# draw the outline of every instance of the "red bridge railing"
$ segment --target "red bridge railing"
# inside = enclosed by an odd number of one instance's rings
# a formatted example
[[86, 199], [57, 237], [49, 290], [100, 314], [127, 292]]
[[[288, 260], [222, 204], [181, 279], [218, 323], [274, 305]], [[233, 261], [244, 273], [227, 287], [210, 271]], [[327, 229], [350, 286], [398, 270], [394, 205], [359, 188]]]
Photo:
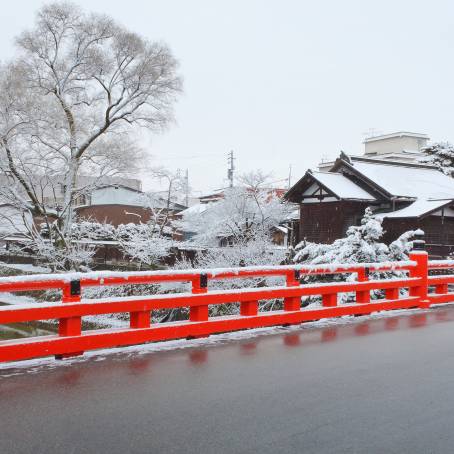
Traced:
[[[6, 306], [0, 307], [0, 324], [58, 319], [59, 323], [58, 334], [46, 336], [0, 341], [0, 361], [11, 361], [51, 355], [61, 358], [76, 355], [88, 350], [183, 338], [201, 337], [216, 333], [278, 325], [297, 324], [301, 322], [348, 315], [364, 315], [379, 311], [410, 308], [428, 308], [432, 304], [454, 301], [454, 293], [450, 294], [447, 286], [454, 283], [454, 275], [429, 276], [429, 270], [454, 269], [454, 261], [441, 261], [429, 262], [425, 251], [411, 253], [409, 261], [347, 265], [252, 267], [229, 269], [124, 273], [117, 272], [75, 273], [60, 275], [40, 275], [0, 278], [0, 293], [52, 289], [61, 289], [62, 302]], [[88, 287], [160, 283], [165, 282], [191, 282], [192, 292], [143, 296], [95, 299], [83, 299], [83, 290]], [[130, 313], [129, 328], [82, 330], [82, 316], [119, 313]], [[282, 277], [283, 284], [279, 286], [264, 286], [227, 290], [210, 290], [210, 282], [217, 280], [230, 280], [270, 276]], [[189, 307], [189, 320], [162, 323], [150, 323], [153, 310]], [[357, 275], [356, 281], [307, 284], [301, 285], [300, 278], [311, 275], [353, 274]], [[208, 305], [240, 303], [240, 315], [209, 317]], [[283, 299], [283, 310], [259, 312], [259, 301]], [[314, 308], [301, 308], [301, 296], [321, 295], [322, 305]], [[401, 271], [402, 278], [369, 279], [370, 273]], [[354, 292], [356, 296], [354, 303], [338, 305], [338, 294]], [[382, 290], [384, 298], [370, 300], [372, 290]], [[403, 297], [400, 293], [400, 289], [409, 289]]]

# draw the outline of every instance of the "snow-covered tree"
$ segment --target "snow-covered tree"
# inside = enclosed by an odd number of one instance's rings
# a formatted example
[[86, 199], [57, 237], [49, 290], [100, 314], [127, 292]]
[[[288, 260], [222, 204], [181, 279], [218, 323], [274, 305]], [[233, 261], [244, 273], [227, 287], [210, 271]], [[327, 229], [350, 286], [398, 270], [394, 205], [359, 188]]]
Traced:
[[208, 246], [218, 246], [222, 238], [230, 245], [242, 245], [250, 241], [266, 238], [270, 240], [273, 228], [286, 220], [291, 210], [288, 204], [281, 201], [274, 190], [269, 187], [269, 177], [258, 171], [240, 177], [238, 186], [226, 189], [222, 199], [208, 204], [205, 210], [201, 212], [192, 212], [185, 216], [178, 226], [184, 230], [194, 233], [193, 242]]
[[294, 262], [315, 264], [350, 263], [379, 262], [388, 260], [389, 248], [383, 243], [379, 242], [384, 233], [380, 219], [375, 218], [370, 208], [367, 208], [360, 226], [350, 226], [347, 230], [345, 237], [334, 241], [332, 244], [302, 243], [295, 248], [297, 252], [294, 258]]
[[[17, 58], [0, 67], [0, 199], [43, 220], [50, 235], [48, 239], [55, 247], [61, 249], [70, 248], [70, 233], [73, 220], [73, 202], [86, 189], [79, 184], [79, 176], [85, 173], [96, 176], [134, 171], [134, 164], [139, 155], [133, 133], [140, 127], [153, 131], [163, 130], [172, 119], [172, 107], [181, 87], [181, 81], [177, 73], [177, 62], [167, 46], [162, 43], [151, 42], [119, 25], [106, 15], [85, 13], [72, 3], [56, 2], [44, 6], [39, 10], [34, 27], [22, 33], [16, 41], [18, 49]], [[29, 240], [41, 241], [39, 228], [33, 228], [28, 231]]]
[[182, 174], [180, 170], [173, 171], [164, 167], [155, 167], [150, 170], [149, 175], [153, 181], [159, 185], [159, 190], [150, 191], [144, 194], [140, 200], [143, 207], [147, 208], [150, 214], [150, 220], [147, 222], [153, 231], [158, 231], [160, 236], [168, 236], [172, 224], [174, 211], [174, 204], [180, 202], [188, 194], [189, 190], [186, 179]]
[[420, 160], [422, 162], [434, 165], [440, 169], [443, 173], [449, 176], [454, 177], [454, 146], [448, 142], [441, 142], [439, 143], [434, 143], [429, 146], [422, 149], [422, 151], [426, 156]]
[[[382, 218], [373, 214], [371, 209], [367, 208], [359, 226], [352, 226], [348, 228], [345, 237], [334, 241], [332, 244], [322, 244], [303, 242], [295, 247], [296, 254], [292, 260], [296, 263], [301, 263], [313, 265], [331, 264], [379, 263], [379, 262], [407, 260], [412, 246], [411, 239], [414, 235], [414, 231], [406, 232], [388, 246], [380, 241], [383, 236]], [[331, 276], [307, 276], [303, 279], [308, 282], [341, 281], [346, 279], [351, 281], [356, 279], [357, 274], [353, 273], [346, 277], [338, 274]], [[370, 278], [381, 278], [393, 276], [401, 276], [403, 272], [372, 273]], [[353, 295], [347, 295], [341, 294], [341, 301], [347, 301], [352, 299]], [[375, 296], [382, 295], [382, 292], [376, 291]], [[311, 301], [318, 298], [307, 298]]]
[[172, 171], [163, 167], [156, 167], [151, 169], [149, 174], [159, 186], [159, 190], [150, 191], [141, 196], [140, 201], [143, 207], [147, 209], [150, 216], [149, 221], [135, 224], [120, 225], [116, 230], [115, 237], [124, 253], [141, 265], [154, 266], [158, 265], [164, 257], [168, 256], [173, 243], [173, 231], [172, 222], [174, 215], [174, 204], [182, 198], [183, 194], [187, 194], [186, 180], [179, 170]]
[[413, 242], [412, 240], [417, 232], [417, 230], [412, 230], [405, 232], [389, 245], [389, 254], [388, 259], [391, 261], [403, 261], [408, 260], [409, 255], [413, 247]]
[[168, 255], [173, 243], [171, 237], [162, 235], [160, 227], [155, 227], [149, 224], [131, 224], [119, 225], [115, 233], [115, 238], [119, 243], [120, 247], [133, 261], [150, 266], [157, 265], [162, 258]]
[[30, 251], [38, 258], [48, 265], [54, 271], [62, 271], [72, 268], [80, 270], [87, 270], [90, 268], [96, 249], [94, 241], [115, 239], [116, 231], [112, 225], [108, 224], [103, 224], [96, 222], [82, 221], [78, 223], [72, 223], [68, 237], [67, 246], [63, 248], [51, 241], [52, 233], [49, 229], [56, 228], [54, 223], [49, 226], [45, 223], [40, 227], [40, 231], [33, 242], [25, 242], [23, 248]]

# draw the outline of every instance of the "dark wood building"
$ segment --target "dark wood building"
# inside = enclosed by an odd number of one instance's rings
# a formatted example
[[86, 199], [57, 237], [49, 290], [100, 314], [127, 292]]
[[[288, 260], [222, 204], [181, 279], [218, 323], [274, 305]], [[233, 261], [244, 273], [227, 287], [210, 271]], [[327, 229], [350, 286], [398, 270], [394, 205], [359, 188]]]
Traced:
[[425, 231], [428, 250], [432, 256], [445, 257], [454, 251], [454, 180], [431, 166], [360, 157], [350, 157], [342, 153], [329, 172], [308, 171], [285, 195], [287, 200], [300, 205], [299, 239], [320, 243], [329, 243], [344, 236], [349, 226], [359, 224], [366, 208], [371, 207], [375, 213], [383, 218], [383, 226], [386, 232], [383, 241], [389, 243], [406, 231], [420, 228]]

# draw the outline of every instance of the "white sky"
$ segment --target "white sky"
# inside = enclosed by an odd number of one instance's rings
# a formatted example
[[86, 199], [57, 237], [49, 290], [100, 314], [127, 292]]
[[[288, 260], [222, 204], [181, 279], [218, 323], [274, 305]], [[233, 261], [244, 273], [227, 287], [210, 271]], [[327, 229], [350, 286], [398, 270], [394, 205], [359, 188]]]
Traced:
[[[109, 14], [126, 26], [152, 40], [165, 40], [180, 60], [185, 83], [185, 92], [176, 108], [177, 124], [163, 135], [154, 137], [150, 146], [153, 163], [175, 168], [188, 168], [192, 188], [204, 191], [225, 185], [228, 151], [234, 149], [238, 173], [258, 168], [273, 173], [276, 180], [287, 177], [289, 164], [293, 165], [293, 182], [308, 168], [315, 166], [322, 156], [335, 157], [341, 149], [349, 153], [362, 153], [364, 134], [370, 127], [386, 133], [401, 130], [428, 133], [433, 140], [453, 140], [454, 62], [454, 2], [434, 0], [324, 1], [272, 0], [147, 0], [79, 0], [79, 4], [88, 9]], [[16, 0], [2, 3], [0, 35], [0, 59], [7, 59], [14, 54], [13, 36], [32, 24], [34, 12], [43, 2], [38, 0]]]

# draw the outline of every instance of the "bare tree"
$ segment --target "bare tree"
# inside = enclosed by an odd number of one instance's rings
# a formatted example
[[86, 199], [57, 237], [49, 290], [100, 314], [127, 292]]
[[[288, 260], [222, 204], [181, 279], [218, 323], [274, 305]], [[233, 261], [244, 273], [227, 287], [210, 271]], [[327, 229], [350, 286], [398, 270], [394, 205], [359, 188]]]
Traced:
[[188, 189], [186, 186], [187, 182], [179, 169], [175, 171], [170, 170], [164, 167], [153, 167], [150, 172], [151, 178], [157, 181], [162, 186], [162, 191], [153, 191], [146, 193], [142, 204], [150, 210], [150, 219], [149, 223], [159, 236], [163, 236], [166, 229], [170, 229], [170, 225], [172, 220], [172, 216], [175, 210], [173, 208], [174, 203], [180, 201]]
[[[23, 210], [29, 210], [36, 216], [42, 217], [53, 237], [50, 241], [68, 248], [67, 240], [73, 218], [73, 203], [83, 189], [78, 184], [78, 177], [83, 173], [98, 175], [124, 173], [132, 169], [140, 154], [132, 133], [140, 126], [152, 131], [162, 131], [173, 118], [173, 106], [181, 87], [181, 80], [177, 73], [177, 61], [164, 43], [151, 42], [117, 24], [109, 16], [85, 13], [72, 3], [56, 2], [43, 7], [37, 14], [34, 28], [24, 32], [17, 38], [18, 58], [0, 68], [0, 174], [2, 178], [0, 195], [3, 200]], [[49, 198], [60, 199], [59, 207], [49, 206]]]

